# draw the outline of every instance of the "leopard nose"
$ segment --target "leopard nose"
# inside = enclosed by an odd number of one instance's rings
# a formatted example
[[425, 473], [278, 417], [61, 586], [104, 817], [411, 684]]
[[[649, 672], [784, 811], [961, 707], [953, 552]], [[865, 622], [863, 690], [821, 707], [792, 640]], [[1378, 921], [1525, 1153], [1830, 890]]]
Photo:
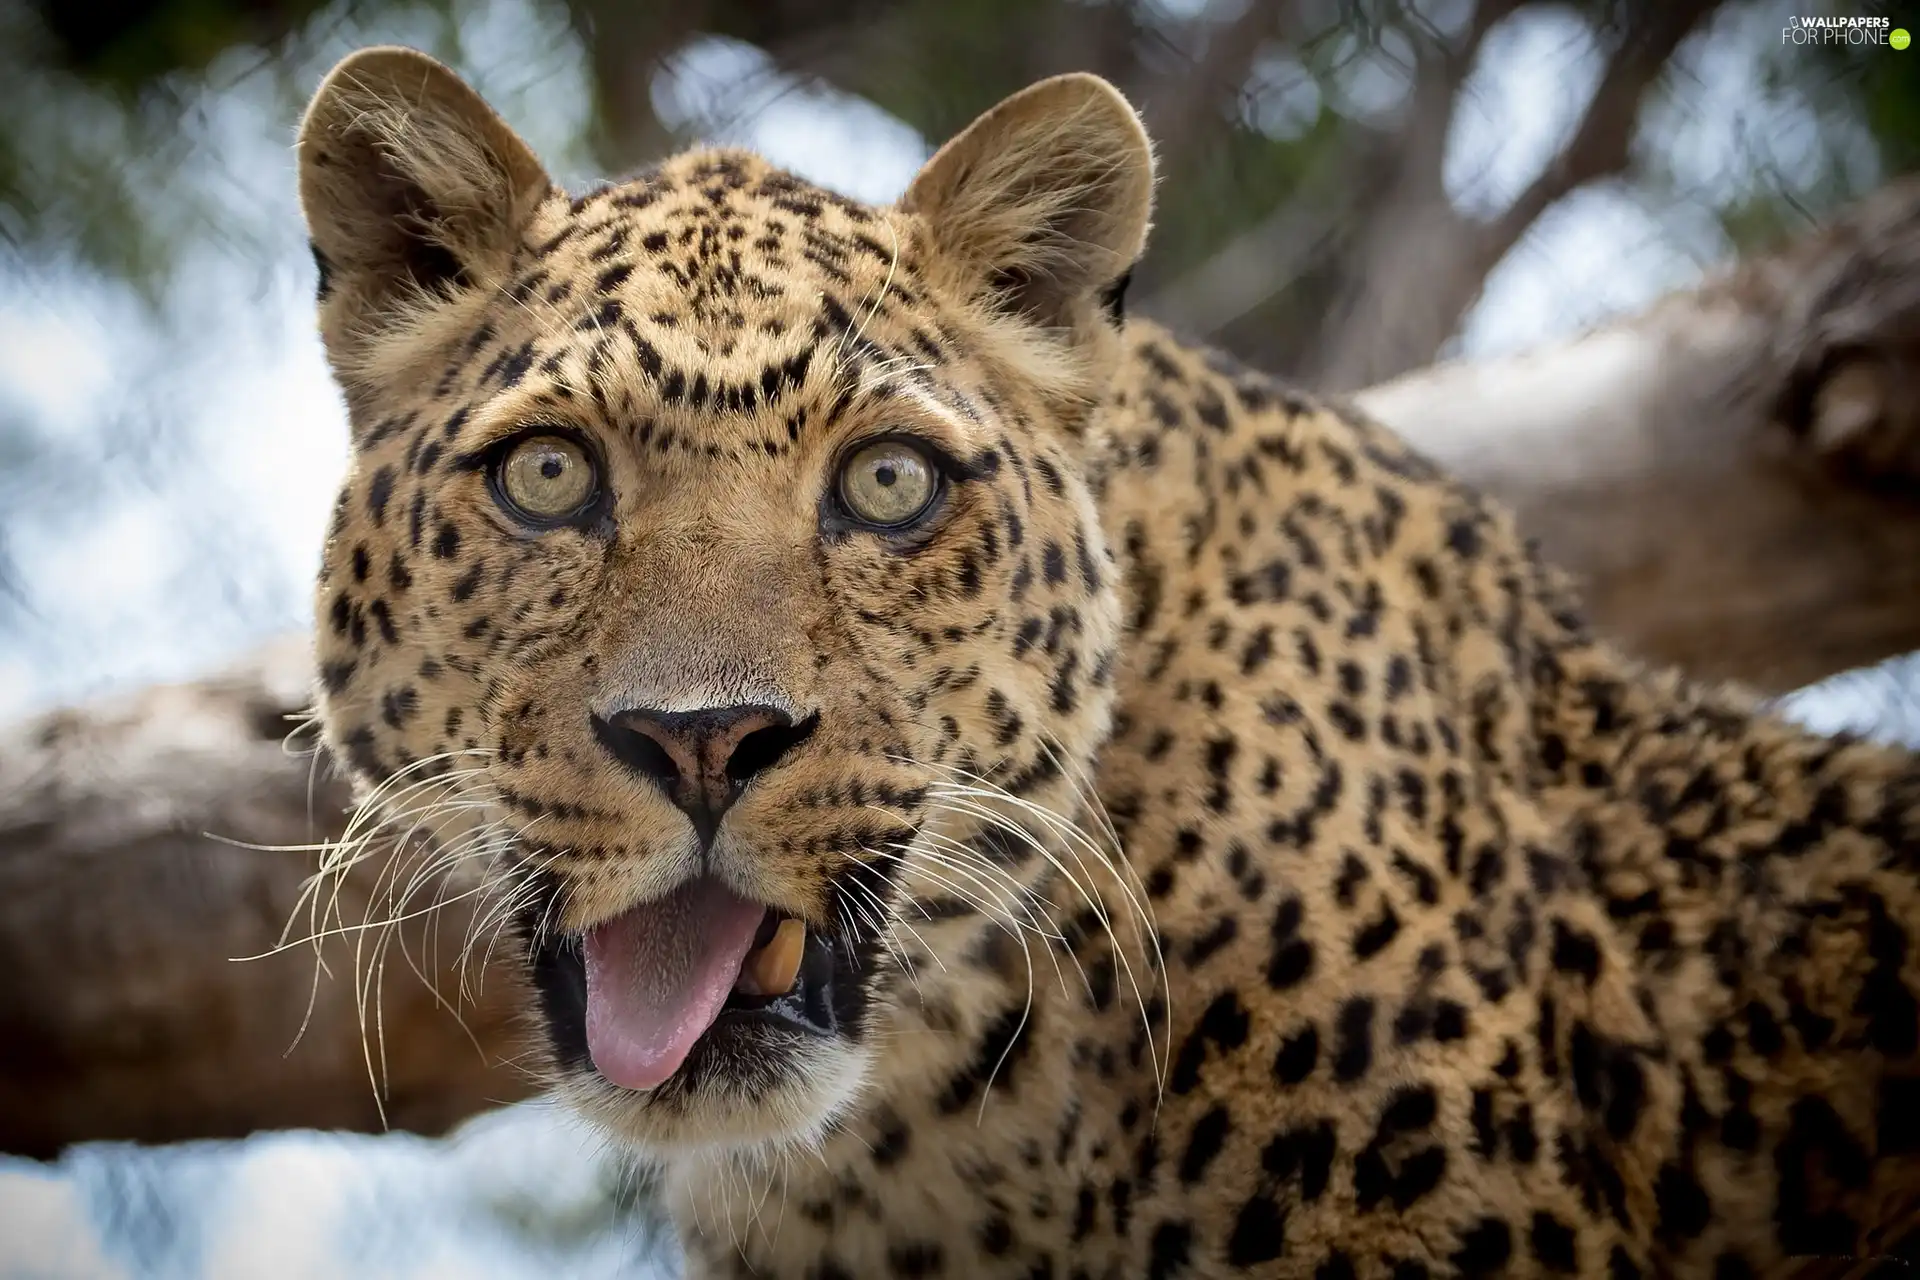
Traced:
[[817, 714], [797, 723], [787, 712], [763, 704], [674, 711], [640, 708], [591, 717], [596, 736], [605, 748], [631, 772], [654, 781], [692, 821], [703, 847], [710, 844], [724, 813], [755, 776], [771, 767], [809, 736], [817, 725]]

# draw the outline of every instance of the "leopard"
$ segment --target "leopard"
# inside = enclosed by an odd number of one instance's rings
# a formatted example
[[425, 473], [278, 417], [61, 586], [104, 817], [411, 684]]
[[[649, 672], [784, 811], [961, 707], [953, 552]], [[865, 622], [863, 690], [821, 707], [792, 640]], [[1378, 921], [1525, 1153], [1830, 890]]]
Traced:
[[315, 709], [327, 747], [377, 820], [434, 825], [447, 864], [479, 869], [520, 991], [542, 1085], [650, 1173], [691, 1277], [891, 1277], [1767, 1277], [1904, 1273], [1920, 1263], [1920, 764], [1899, 747], [1796, 727], [1755, 691], [1692, 679], [1612, 645], [1512, 516], [1336, 394], [1310, 392], [1126, 311], [1153, 214], [1157, 159], [1140, 115], [1108, 81], [1075, 71], [1018, 91], [935, 150], [892, 205], [849, 199], [732, 145], [696, 146], [626, 179], [569, 191], [472, 86], [423, 52], [382, 46], [352, 53], [320, 83], [297, 133], [298, 190], [318, 275], [318, 328], [351, 435], [314, 594]]

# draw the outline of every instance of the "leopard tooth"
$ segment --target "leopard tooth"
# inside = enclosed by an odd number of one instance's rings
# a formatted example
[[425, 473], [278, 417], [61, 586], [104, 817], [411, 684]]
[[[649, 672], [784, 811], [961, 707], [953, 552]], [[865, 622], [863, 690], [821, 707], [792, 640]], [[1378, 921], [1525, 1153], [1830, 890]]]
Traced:
[[736, 989], [746, 995], [764, 997], [781, 995], [792, 989], [798, 976], [806, 939], [806, 924], [802, 921], [788, 917], [781, 921], [771, 940], [746, 957]]

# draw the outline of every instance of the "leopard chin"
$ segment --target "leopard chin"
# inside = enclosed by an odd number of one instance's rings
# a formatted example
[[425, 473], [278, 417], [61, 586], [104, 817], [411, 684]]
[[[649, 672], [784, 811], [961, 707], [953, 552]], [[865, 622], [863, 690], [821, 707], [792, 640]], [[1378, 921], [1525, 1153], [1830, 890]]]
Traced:
[[613, 1086], [596, 1073], [569, 1074], [554, 1087], [555, 1096], [618, 1139], [658, 1161], [726, 1154], [764, 1158], [791, 1151], [816, 1150], [854, 1112], [875, 1070], [871, 1051], [841, 1041], [750, 1039], [727, 1035], [701, 1054], [708, 1062], [651, 1094], [639, 1094]]

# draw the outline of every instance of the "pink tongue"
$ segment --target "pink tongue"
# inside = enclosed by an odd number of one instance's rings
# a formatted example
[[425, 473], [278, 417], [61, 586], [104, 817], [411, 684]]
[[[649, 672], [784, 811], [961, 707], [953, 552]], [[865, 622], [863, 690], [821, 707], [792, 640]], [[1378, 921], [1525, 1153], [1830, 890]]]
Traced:
[[666, 898], [636, 907], [588, 932], [585, 949], [587, 1043], [596, 1070], [615, 1086], [637, 1090], [653, 1089], [676, 1072], [699, 1037], [713, 1024], [737, 978], [767, 909], [740, 898], [711, 877], [703, 877], [682, 886]]

